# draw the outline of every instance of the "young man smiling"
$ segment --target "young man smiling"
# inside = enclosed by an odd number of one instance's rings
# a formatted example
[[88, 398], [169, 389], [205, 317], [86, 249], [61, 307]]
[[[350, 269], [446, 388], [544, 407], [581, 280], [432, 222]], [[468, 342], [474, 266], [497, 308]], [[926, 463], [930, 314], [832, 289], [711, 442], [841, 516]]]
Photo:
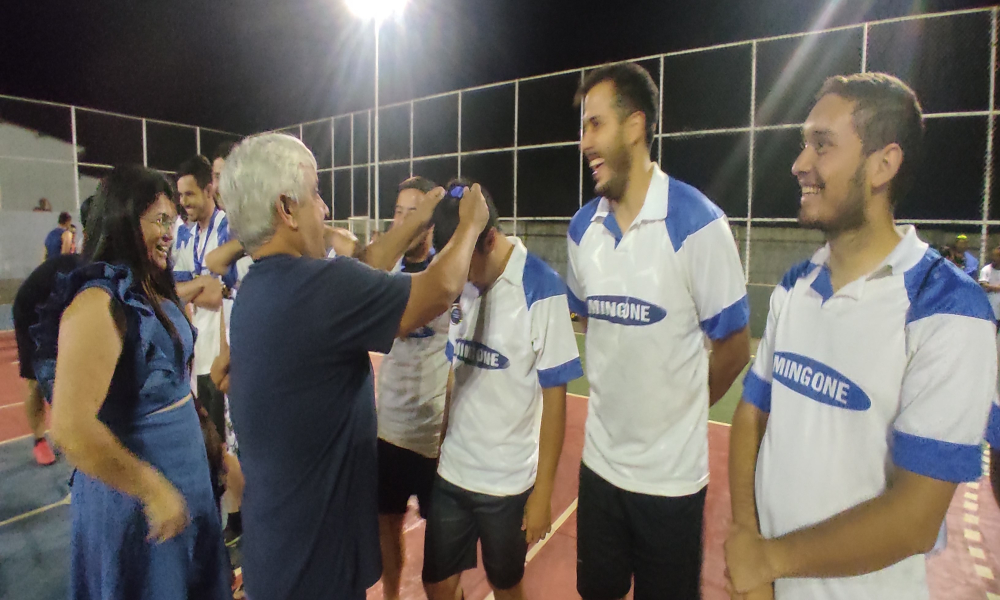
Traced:
[[211, 165], [206, 157], [198, 155], [184, 162], [178, 169], [177, 187], [181, 202], [188, 215], [189, 228], [179, 228], [174, 250], [174, 276], [178, 295], [182, 301], [194, 304], [193, 323], [198, 333], [195, 345], [193, 373], [196, 377], [196, 396], [207, 411], [220, 436], [225, 438], [225, 405], [224, 396], [213, 383], [210, 375], [211, 367], [220, 350], [221, 311], [223, 298], [223, 283], [210, 270], [206, 261], [206, 256], [229, 239], [227, 215], [216, 207]]
[[649, 156], [657, 118], [657, 90], [649, 74], [637, 64], [625, 63], [600, 68], [589, 74], [577, 96], [584, 108], [581, 151], [590, 165], [599, 197], [583, 206], [569, 224], [568, 239], [570, 308], [586, 322], [587, 374], [591, 388], [580, 477], [577, 588], [584, 600], [623, 598], [634, 584], [634, 600], [669, 597], [687, 599], [700, 597], [703, 512], [708, 481], [708, 410], [729, 388], [749, 360], [748, 307], [744, 276], [733, 236], [723, 212], [698, 190], [662, 172]]
[[958, 482], [977, 480], [980, 474], [980, 444], [992, 398], [996, 396], [997, 352], [992, 308], [980, 287], [918, 238], [912, 226], [896, 228], [892, 212], [911, 187], [920, 162], [923, 133], [921, 109], [915, 94], [897, 78], [872, 72], [827, 80], [803, 128], [803, 148], [791, 169], [802, 189], [799, 223], [824, 232], [828, 243], [807, 261], [793, 267], [772, 293], [767, 326], [732, 424], [729, 471], [734, 525], [724, 550], [735, 597], [899, 600], [928, 597], [924, 554], [933, 547]]

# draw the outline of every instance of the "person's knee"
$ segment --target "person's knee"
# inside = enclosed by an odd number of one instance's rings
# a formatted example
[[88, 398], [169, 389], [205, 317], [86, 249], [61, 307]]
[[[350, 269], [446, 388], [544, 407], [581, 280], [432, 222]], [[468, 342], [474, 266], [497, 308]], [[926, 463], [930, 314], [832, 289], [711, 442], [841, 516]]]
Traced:
[[403, 543], [403, 521], [404, 515], [379, 515], [379, 523], [380, 545], [383, 557], [384, 575], [397, 578], [404, 558]]
[[402, 533], [403, 522], [405, 515], [389, 514], [380, 514], [378, 518], [380, 531], [387, 535], [391, 534], [397, 537]]
[[522, 596], [521, 587], [524, 574], [524, 556], [511, 553], [521, 560], [507, 562], [503, 564], [488, 564], [484, 556], [484, 565], [488, 581], [498, 599], [504, 598], [515, 600]]
[[26, 380], [28, 390], [25, 401], [25, 404], [28, 409], [33, 412], [38, 413], [44, 412], [45, 408], [45, 400], [41, 390], [41, 388], [35, 380]]
[[493, 587], [494, 595], [497, 600], [524, 600], [524, 595], [522, 581], [518, 581], [515, 585], [504, 589]]
[[430, 583], [424, 580], [423, 584], [428, 600], [458, 600], [462, 598], [462, 593], [460, 587], [460, 575], [454, 575], [440, 582]]

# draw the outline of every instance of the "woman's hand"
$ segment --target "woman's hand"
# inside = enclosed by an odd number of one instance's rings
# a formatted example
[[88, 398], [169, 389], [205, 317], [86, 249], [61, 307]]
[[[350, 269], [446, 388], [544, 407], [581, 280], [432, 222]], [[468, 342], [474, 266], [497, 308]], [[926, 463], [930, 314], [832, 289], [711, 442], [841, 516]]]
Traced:
[[149, 492], [143, 500], [143, 510], [149, 526], [149, 532], [147, 540], [159, 543], [169, 540], [184, 531], [190, 521], [186, 501], [179, 491], [164, 477], [157, 471], [151, 478], [152, 485]]

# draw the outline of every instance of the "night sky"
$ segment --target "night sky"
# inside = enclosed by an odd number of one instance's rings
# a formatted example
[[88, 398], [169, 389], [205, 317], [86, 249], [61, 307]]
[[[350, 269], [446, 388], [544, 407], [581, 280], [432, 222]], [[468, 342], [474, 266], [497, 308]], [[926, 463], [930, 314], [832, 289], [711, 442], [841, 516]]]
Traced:
[[[373, 31], [348, 14], [341, 0], [247, 0], [226, 2], [203, 0], [90, 0], [74, 2], [47, 0], [7, 0], [0, 4], [0, 93], [61, 102], [242, 133], [249, 133], [369, 107], [372, 102]], [[987, 6], [989, 2], [889, 0], [868, 1], [755, 0], [557, 1], [535, 0], [410, 0], [401, 21], [385, 23], [382, 30], [381, 104], [482, 84], [639, 56], [811, 29], [827, 8], [822, 28], [908, 14]]]

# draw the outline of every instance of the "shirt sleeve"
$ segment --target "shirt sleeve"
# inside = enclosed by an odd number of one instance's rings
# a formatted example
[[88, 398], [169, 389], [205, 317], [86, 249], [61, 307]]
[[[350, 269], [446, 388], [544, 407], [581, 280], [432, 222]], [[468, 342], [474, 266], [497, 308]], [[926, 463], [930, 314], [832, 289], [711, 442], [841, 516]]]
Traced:
[[567, 296], [563, 294], [558, 294], [536, 301], [529, 307], [532, 345], [536, 356], [535, 363], [539, 382], [542, 388], [558, 387], [583, 376], [583, 371], [572, 323], [570, 317]]
[[956, 482], [973, 481], [981, 475], [980, 445], [991, 405], [995, 404], [997, 373], [996, 328], [989, 319], [960, 314], [937, 313], [924, 317], [907, 324], [907, 347], [908, 361], [902, 383], [899, 413], [893, 423], [892, 438], [892, 459], [897, 466], [912, 472], [943, 481]]
[[680, 251], [688, 256], [690, 286], [702, 330], [712, 340], [722, 340], [746, 327], [749, 321], [749, 307], [743, 271], [735, 241], [727, 221], [719, 217], [688, 237]]
[[986, 429], [985, 439], [992, 449], [1000, 449], [1000, 406], [995, 399], [991, 406]]
[[178, 234], [174, 241], [174, 244], [172, 252], [174, 261], [173, 272], [174, 278], [177, 283], [187, 282], [194, 279], [194, 272], [193, 257], [191, 253], [192, 245], [189, 234], [185, 236], [180, 230], [184, 228], [179, 228]]
[[763, 412], [770, 413], [773, 365], [773, 357], [775, 349], [775, 335], [778, 319], [789, 294], [790, 290], [782, 285], [777, 285], [774, 289], [770, 298], [768, 314], [764, 333], [758, 346], [754, 360], [744, 379], [742, 400], [753, 405]]
[[340, 257], [329, 261], [322, 260], [321, 304], [329, 307], [326, 312], [330, 317], [331, 339], [337, 340], [339, 345], [348, 350], [360, 349], [385, 353], [391, 349], [409, 298], [411, 279], [409, 275], [395, 275], [374, 269], [358, 261]]
[[568, 257], [566, 282], [567, 292], [567, 298], [569, 310], [578, 315], [585, 317], [589, 314], [586, 303], [586, 294], [583, 286], [578, 276], [576, 264], [579, 247], [577, 243], [567, 234]]
[[966, 267], [965, 272], [974, 278], [978, 270], [979, 265], [979, 261], [972, 253], [967, 251], [965, 256], [966, 256]]
[[982, 268], [979, 278], [979, 282], [984, 283], [989, 283], [989, 281], [992, 269], [992, 264], [988, 264]]

